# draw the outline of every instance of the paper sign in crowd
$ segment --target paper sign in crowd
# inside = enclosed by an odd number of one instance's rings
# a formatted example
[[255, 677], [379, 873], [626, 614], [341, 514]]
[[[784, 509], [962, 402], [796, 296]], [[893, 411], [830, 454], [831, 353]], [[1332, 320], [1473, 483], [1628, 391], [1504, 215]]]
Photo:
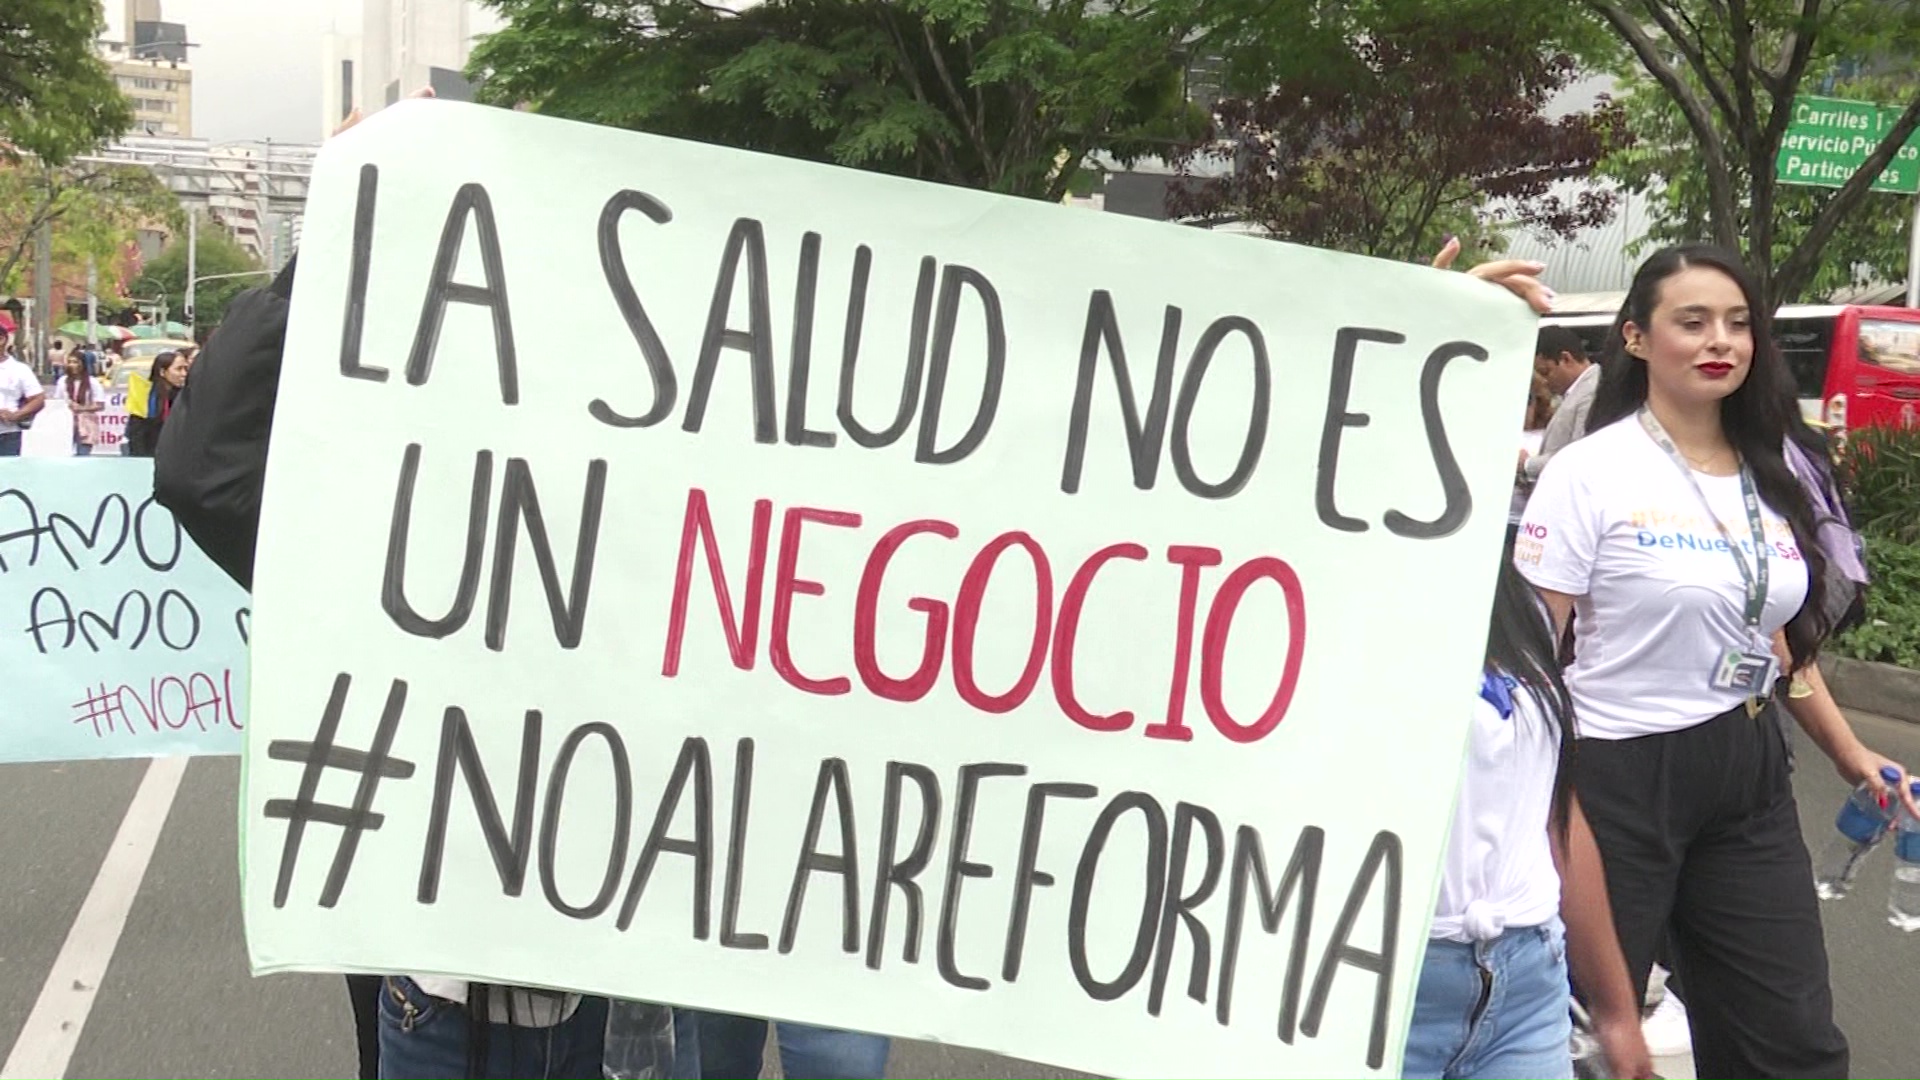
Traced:
[[[74, 456], [74, 433], [73, 416], [63, 400], [50, 391], [45, 407], [36, 417], [33, 425], [23, 436], [22, 455], [28, 458], [70, 458]], [[95, 457], [123, 456], [126, 450], [127, 394], [125, 390], [109, 388], [101, 391], [102, 410], [97, 414], [98, 436], [90, 454]]]
[[239, 753], [246, 716], [248, 596], [194, 546], [168, 511], [153, 502], [151, 461], [20, 458], [0, 468], [0, 679], [0, 762]]
[[952, 1042], [1115, 1075], [1394, 1075], [1481, 657], [1534, 328], [1525, 306], [1499, 289], [1451, 274], [470, 106], [412, 102], [383, 112], [329, 145], [316, 165], [294, 297], [257, 561], [253, 712], [243, 795], [246, 922], [255, 969], [405, 971], [572, 989]]

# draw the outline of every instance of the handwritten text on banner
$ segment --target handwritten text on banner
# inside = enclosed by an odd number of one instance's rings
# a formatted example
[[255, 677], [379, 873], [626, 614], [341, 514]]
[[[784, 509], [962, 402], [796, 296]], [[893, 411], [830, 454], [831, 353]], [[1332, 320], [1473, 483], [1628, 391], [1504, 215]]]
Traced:
[[1513, 297], [1467, 277], [463, 105], [415, 102], [388, 110], [331, 144], [315, 167], [257, 560], [256, 696], [244, 802], [248, 935], [255, 968], [400, 970], [556, 986], [959, 1043], [1116, 1075], [1391, 1075], [1398, 1061], [1498, 558], [1533, 322]]
[[152, 501], [152, 462], [132, 459], [20, 459], [0, 468], [0, 717], [0, 762], [238, 753], [246, 716], [248, 596], [197, 549], [168, 511]]

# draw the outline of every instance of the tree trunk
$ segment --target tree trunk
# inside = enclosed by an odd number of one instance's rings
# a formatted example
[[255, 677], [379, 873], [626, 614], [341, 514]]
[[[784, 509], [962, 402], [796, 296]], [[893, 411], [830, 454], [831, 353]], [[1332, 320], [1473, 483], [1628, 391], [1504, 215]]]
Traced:
[[19, 239], [5, 254], [0, 263], [0, 283], [7, 282], [34, 243], [40, 229], [52, 221], [56, 215], [51, 213], [52, 204], [58, 193], [50, 191], [38, 207], [26, 216]]

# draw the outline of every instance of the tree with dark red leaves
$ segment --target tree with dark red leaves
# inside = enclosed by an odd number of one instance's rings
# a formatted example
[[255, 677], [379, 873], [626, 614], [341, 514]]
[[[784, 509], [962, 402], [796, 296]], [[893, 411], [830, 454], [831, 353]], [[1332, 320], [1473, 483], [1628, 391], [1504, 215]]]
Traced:
[[1484, 245], [1508, 223], [1563, 237], [1611, 219], [1615, 199], [1604, 189], [1566, 190], [1558, 182], [1589, 176], [1600, 157], [1629, 140], [1622, 112], [1603, 97], [1594, 110], [1550, 117], [1546, 104], [1579, 77], [1575, 58], [1544, 46], [1536, 26], [1460, 19], [1421, 4], [1410, 18], [1352, 35], [1342, 57], [1281, 73], [1268, 94], [1219, 102], [1211, 137], [1178, 157], [1183, 180], [1171, 189], [1168, 209], [1174, 216], [1208, 224], [1242, 221], [1282, 239], [1393, 259], [1424, 258], [1440, 247], [1447, 233], [1460, 233], [1470, 248]]

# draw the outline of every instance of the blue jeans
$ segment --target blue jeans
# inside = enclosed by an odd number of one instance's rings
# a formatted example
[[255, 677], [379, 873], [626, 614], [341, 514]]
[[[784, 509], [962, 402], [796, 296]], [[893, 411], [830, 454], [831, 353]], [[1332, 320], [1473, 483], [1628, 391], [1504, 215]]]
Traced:
[[[675, 1073], [682, 1080], [754, 1080], [760, 1077], [769, 1020], [678, 1008], [674, 1009], [676, 1050]], [[888, 1037], [782, 1021], [774, 1023], [784, 1076], [809, 1080], [880, 1080], [885, 1077], [891, 1043]]]
[[1563, 926], [1558, 919], [1538, 927], [1511, 928], [1492, 941], [1471, 944], [1430, 939], [1420, 975], [1403, 1068], [1403, 1077], [1461, 1080], [1468, 1078], [1568, 1078], [1572, 1077], [1570, 995]]
[[[430, 996], [405, 976], [388, 976], [380, 994], [379, 1076], [384, 1080], [462, 1080], [469, 1077], [469, 1013], [462, 1004]], [[486, 1024], [486, 1060], [483, 1075], [490, 1078], [535, 1078], [539, 1080], [602, 1080], [602, 1052], [607, 1013], [606, 998], [584, 996], [572, 1016], [551, 1027], [529, 1027], [504, 1024]]]
[[22, 446], [22, 432], [12, 432], [0, 433], [0, 457], [11, 456], [21, 456]]

